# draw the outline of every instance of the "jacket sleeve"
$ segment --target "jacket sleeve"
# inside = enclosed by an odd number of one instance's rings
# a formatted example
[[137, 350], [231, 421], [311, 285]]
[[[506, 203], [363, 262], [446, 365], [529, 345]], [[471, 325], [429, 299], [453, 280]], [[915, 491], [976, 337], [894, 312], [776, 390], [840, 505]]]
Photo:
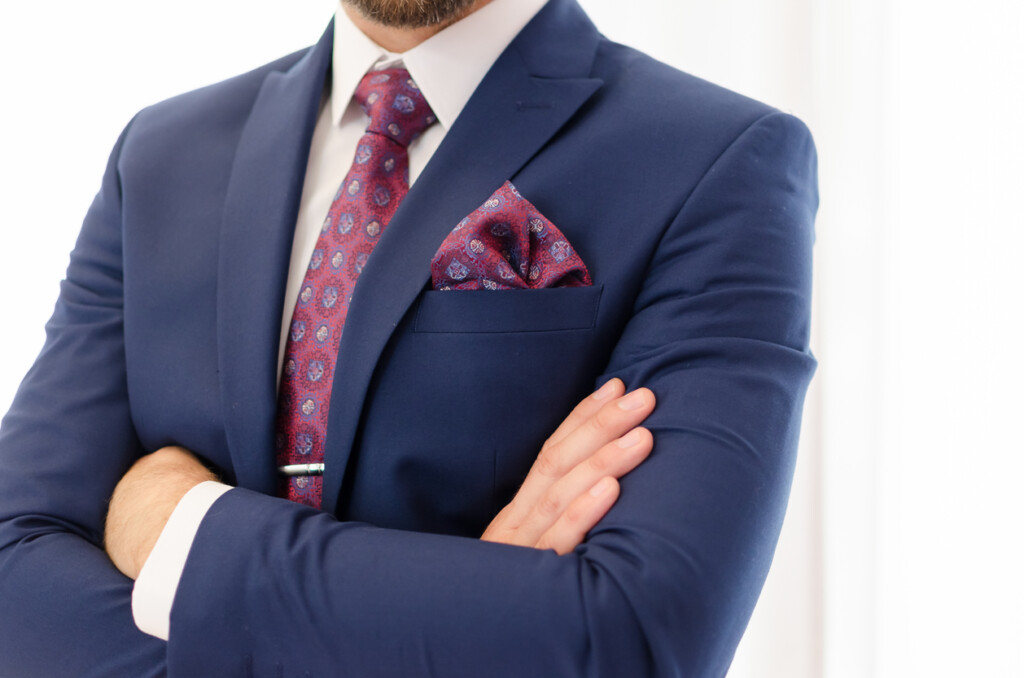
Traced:
[[619, 375], [631, 389], [645, 384], [658, 395], [658, 407], [647, 423], [656, 438], [653, 456], [623, 480], [620, 501], [572, 554], [564, 555], [461, 538], [403, 532], [339, 521], [300, 506], [243, 490], [230, 491], [215, 503], [201, 525], [172, 608], [168, 661], [172, 675], [513, 676], [720, 676], [725, 673], [767, 574], [788, 497], [804, 394], [816, 363], [808, 351], [813, 219], [817, 205], [815, 148], [804, 125], [790, 116], [773, 113], [757, 120], [724, 149], [664, 232], [627, 325], [600, 380]]
[[0, 676], [110, 676], [141, 677], [165, 674], [166, 644], [136, 630], [130, 610], [131, 582], [117, 571], [102, 549], [102, 532], [108, 500], [118, 480], [141, 451], [132, 424], [127, 395], [122, 320], [120, 190], [117, 166], [123, 135], [111, 156], [100, 190], [86, 218], [47, 330], [46, 345], [20, 387], [0, 432]]

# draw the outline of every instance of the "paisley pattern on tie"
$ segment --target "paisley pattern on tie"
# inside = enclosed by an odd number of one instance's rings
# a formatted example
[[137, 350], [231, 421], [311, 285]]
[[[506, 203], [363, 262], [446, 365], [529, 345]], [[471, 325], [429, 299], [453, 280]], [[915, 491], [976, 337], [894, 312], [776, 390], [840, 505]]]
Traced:
[[[346, 317], [358, 277], [408, 189], [409, 171], [407, 145], [437, 119], [405, 69], [389, 69], [367, 73], [354, 95], [371, 119], [366, 132], [358, 144], [353, 164], [333, 200], [307, 268], [295, 308], [286, 347], [278, 400], [276, 449], [277, 465], [322, 463], [336, 359]], [[322, 477], [300, 476], [281, 481], [280, 494], [291, 500], [318, 508], [322, 505]]]
[[592, 282], [587, 268], [561, 231], [520, 194], [507, 180], [484, 204], [460, 222], [446, 238], [432, 260], [431, 266], [433, 287], [437, 290], [477, 290], [534, 289], [552, 287], [590, 286]]

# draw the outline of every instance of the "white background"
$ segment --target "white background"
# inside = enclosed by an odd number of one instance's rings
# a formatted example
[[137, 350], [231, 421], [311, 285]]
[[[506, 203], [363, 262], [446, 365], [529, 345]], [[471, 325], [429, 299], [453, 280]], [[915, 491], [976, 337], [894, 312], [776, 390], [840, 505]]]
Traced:
[[[1022, 554], [1024, 450], [1019, 425], [1024, 411], [1024, 299], [1024, 161], [1024, 53], [1024, 4], [1017, 0], [980, 0], [972, 4], [914, 0], [582, 0], [603, 32], [687, 70], [794, 113], [808, 121], [819, 144], [822, 202], [818, 223], [815, 351], [822, 364], [809, 398], [793, 500], [772, 574], [730, 676], [734, 678], [903, 678], [909, 676], [1024, 676], [1024, 558]], [[75, 237], [117, 134], [137, 109], [161, 99], [247, 69], [314, 42], [334, 11], [332, 0], [141, 3], [124, 0], [8, 2], [0, 12], [0, 60], [4, 70], [0, 117], [0, 410], [4, 410], [36, 353]]]

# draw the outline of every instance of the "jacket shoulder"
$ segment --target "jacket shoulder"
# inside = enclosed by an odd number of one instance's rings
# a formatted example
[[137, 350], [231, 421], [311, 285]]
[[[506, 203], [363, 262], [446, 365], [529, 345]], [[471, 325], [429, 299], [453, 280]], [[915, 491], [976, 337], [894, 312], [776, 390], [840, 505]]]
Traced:
[[190, 138], [208, 138], [208, 135], [230, 134], [239, 129], [246, 119], [267, 77], [273, 73], [287, 71], [302, 59], [313, 48], [305, 48], [242, 74], [190, 91], [172, 97], [143, 109], [136, 116], [131, 125], [129, 141], [169, 139], [176, 144]]
[[701, 139], [713, 147], [725, 146], [752, 125], [764, 118], [782, 119], [782, 124], [805, 129], [803, 123], [771, 106], [670, 66], [630, 47], [602, 38], [594, 62], [594, 76], [603, 79], [600, 104], [617, 108], [620, 116], [629, 118], [636, 128], [666, 139], [692, 138]]

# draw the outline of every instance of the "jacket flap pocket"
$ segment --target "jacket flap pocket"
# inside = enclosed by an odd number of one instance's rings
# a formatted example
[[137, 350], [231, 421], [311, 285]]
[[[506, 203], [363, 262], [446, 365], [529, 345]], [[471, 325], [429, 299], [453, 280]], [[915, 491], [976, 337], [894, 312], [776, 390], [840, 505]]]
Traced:
[[413, 331], [419, 333], [496, 333], [541, 332], [592, 329], [596, 321], [603, 285], [594, 286], [553, 288], [530, 290], [473, 291], [427, 291], [421, 296]]

